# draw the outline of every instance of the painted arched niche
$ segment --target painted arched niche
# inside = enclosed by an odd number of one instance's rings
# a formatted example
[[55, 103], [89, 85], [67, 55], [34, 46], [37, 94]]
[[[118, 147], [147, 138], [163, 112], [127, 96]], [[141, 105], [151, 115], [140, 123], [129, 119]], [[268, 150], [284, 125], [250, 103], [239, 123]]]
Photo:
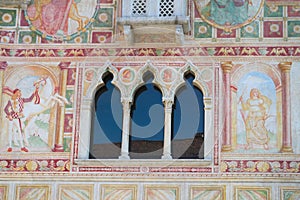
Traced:
[[281, 96], [282, 96], [280, 76], [276, 68], [262, 63], [252, 63], [241, 67], [234, 71], [232, 78], [231, 93], [232, 132], [232, 141], [233, 151], [239, 153], [278, 153], [282, 145], [282, 127], [281, 123], [282, 119], [281, 112]]

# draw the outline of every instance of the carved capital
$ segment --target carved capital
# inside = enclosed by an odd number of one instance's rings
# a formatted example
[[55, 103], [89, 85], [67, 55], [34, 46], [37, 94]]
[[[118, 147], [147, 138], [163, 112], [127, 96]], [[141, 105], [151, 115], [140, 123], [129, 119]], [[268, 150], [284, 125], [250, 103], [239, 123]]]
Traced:
[[278, 66], [282, 72], [288, 73], [290, 71], [292, 64], [292, 62], [280, 62], [278, 65]]
[[231, 145], [223, 145], [222, 148], [222, 150], [220, 151], [225, 152], [231, 152], [232, 150], [232, 149]]
[[212, 108], [212, 98], [208, 97], [204, 97], [203, 99], [205, 107], [204, 109], [207, 110], [211, 110]]
[[173, 100], [169, 99], [164, 99], [166, 100], [163, 100], [164, 105], [166, 110], [171, 110], [173, 105]]
[[233, 66], [232, 61], [225, 61], [221, 63], [221, 67], [224, 73], [230, 73], [232, 69]]
[[58, 66], [59, 66], [61, 70], [68, 69], [71, 63], [72, 62], [60, 62]]
[[130, 109], [130, 108], [132, 101], [130, 98], [123, 98], [122, 97], [121, 102], [123, 106], [123, 110], [125, 111], [129, 111]]

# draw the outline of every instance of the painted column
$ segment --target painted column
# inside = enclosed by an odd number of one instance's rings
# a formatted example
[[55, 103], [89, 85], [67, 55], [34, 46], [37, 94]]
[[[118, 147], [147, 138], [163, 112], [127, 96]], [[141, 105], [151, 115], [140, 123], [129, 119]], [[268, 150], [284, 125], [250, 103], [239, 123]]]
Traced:
[[[64, 151], [63, 147], [64, 129], [65, 110], [65, 106], [63, 105], [59, 105], [57, 112], [58, 122], [57, 120], [55, 143], [53, 151], [56, 152], [62, 152]], [[61, 62], [59, 65], [59, 66], [61, 70], [60, 85], [59, 94], [65, 98], [67, 81], [68, 68], [70, 64], [70, 62]]]
[[230, 73], [232, 69], [233, 65], [231, 61], [221, 62], [221, 67], [223, 71], [224, 86], [225, 90], [224, 101], [224, 122], [223, 133], [222, 138], [223, 136], [222, 147], [222, 151], [224, 152], [228, 152], [232, 150], [231, 141], [231, 114], [230, 110], [231, 104], [231, 97], [230, 84], [231, 78]]
[[172, 109], [173, 101], [171, 100], [166, 100], [162, 101], [164, 102], [164, 142], [162, 159], [172, 159], [171, 152], [171, 131]]
[[121, 154], [119, 157], [119, 159], [130, 159], [129, 154], [129, 143], [130, 125], [130, 113], [131, 101], [128, 99], [122, 99], [123, 111], [123, 117], [122, 134], [122, 141], [121, 150]]
[[281, 151], [282, 152], [288, 153], [292, 153], [293, 152], [292, 145], [291, 124], [291, 109], [290, 88], [290, 71], [292, 63], [293, 62], [282, 62], [278, 64], [279, 69], [280, 67], [282, 78], [282, 124], [283, 136], [282, 141], [283, 139], [283, 145]]
[[[0, 84], [1, 82], [0, 89], [0, 96], [1, 94], [0, 103], [0, 107], [2, 104], [2, 94], [3, 96], [2, 92], [3, 84], [4, 76], [4, 72], [8, 65], [6, 61], [0, 61]], [[2, 121], [0, 121], [0, 124], [2, 124]], [[1, 117], [0, 120], [2, 119]]]
[[214, 149], [214, 137], [208, 136], [210, 132], [211, 133], [212, 133], [214, 129], [213, 124], [215, 123], [212, 123], [213, 119], [213, 118], [212, 99], [209, 97], [205, 97], [203, 98], [204, 106], [205, 117], [204, 115], [205, 122], [204, 129], [204, 134], [208, 134], [206, 135], [204, 135], [204, 144], [203, 142], [204, 148], [204, 159], [212, 159], [213, 153], [214, 153], [212, 149]]
[[[2, 94], [2, 87], [4, 78], [3, 75], [4, 77], [4, 72], [8, 65], [6, 61], [0, 61], [0, 84], [1, 82], [0, 91], [1, 96]], [[0, 105], [2, 105], [2, 98], [0, 98]]]

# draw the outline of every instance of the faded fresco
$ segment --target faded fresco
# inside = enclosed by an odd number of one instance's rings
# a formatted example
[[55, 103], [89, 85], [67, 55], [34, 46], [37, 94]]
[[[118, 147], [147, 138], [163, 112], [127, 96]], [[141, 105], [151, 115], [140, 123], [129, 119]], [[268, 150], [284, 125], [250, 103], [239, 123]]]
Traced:
[[232, 28], [233, 29], [241, 27], [253, 21], [257, 16], [261, 10], [263, 4], [263, 0], [210, 0], [212, 1], [207, 0], [203, 1], [199, 0], [194, 0], [196, 6], [203, 20], [215, 27], [223, 29], [230, 32]]
[[3, 107], [2, 120], [3, 127], [1, 137], [2, 137], [1, 146], [2, 151], [12, 152], [17, 151], [27, 152], [34, 151], [44, 152], [50, 151], [54, 141], [55, 128], [54, 124], [56, 117], [56, 109], [58, 105], [63, 105], [69, 102], [68, 100], [58, 94], [56, 84], [50, 74], [50, 73], [45, 70], [41, 73], [34, 73], [35, 67], [28, 67], [26, 73], [10, 76], [3, 89], [2, 100]]
[[90, 24], [90, 20], [93, 16], [95, 10], [96, 4], [96, 0], [92, 1], [82, 0], [73, 1], [75, 0], [34, 0], [28, 7], [27, 12], [28, 18], [28, 22], [31, 23], [33, 30], [38, 30], [41, 35], [47, 39], [62, 39], [67, 40], [71, 39], [71, 36], [67, 37], [63, 37], [79, 32], [86, 31], [86, 29]]
[[271, 78], [264, 74], [259, 72], [252, 72], [247, 74], [238, 82], [237, 99], [237, 131], [238, 129], [237, 138], [237, 142], [239, 151], [259, 152], [264, 151], [271, 151], [276, 152], [277, 137], [276, 112], [276, 93], [274, 84]]

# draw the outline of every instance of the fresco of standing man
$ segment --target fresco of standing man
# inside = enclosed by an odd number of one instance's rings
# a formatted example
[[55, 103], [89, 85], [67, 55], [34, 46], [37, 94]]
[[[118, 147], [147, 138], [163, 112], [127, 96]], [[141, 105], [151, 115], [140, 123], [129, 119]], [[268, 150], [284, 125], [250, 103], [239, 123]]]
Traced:
[[29, 144], [28, 143], [27, 139], [23, 130], [23, 120], [25, 117], [23, 112], [24, 108], [24, 104], [30, 102], [35, 98], [35, 104], [38, 104], [40, 100], [38, 93], [38, 86], [36, 86], [36, 88], [32, 95], [28, 98], [24, 98], [23, 99], [21, 90], [17, 88], [17, 89], [12, 90], [7, 87], [4, 88], [4, 93], [8, 94], [12, 97], [11, 98], [7, 103], [4, 109], [4, 111], [8, 120], [9, 125], [8, 126], [8, 145], [7, 152], [11, 152], [13, 151], [12, 146], [12, 140], [14, 136], [14, 145], [19, 146], [20, 143], [22, 153], [23, 152], [28, 152], [28, 149], [24, 146]]

